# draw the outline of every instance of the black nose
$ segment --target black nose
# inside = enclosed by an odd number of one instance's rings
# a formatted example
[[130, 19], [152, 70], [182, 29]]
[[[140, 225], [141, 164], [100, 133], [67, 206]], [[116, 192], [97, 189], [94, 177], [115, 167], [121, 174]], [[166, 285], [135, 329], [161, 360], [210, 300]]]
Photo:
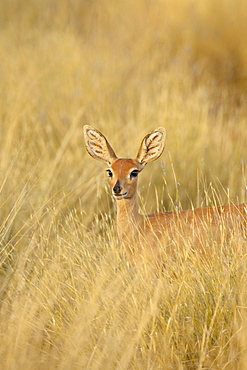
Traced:
[[119, 180], [117, 180], [117, 181], [113, 188], [113, 192], [116, 194], [119, 194], [121, 192], [121, 188]]

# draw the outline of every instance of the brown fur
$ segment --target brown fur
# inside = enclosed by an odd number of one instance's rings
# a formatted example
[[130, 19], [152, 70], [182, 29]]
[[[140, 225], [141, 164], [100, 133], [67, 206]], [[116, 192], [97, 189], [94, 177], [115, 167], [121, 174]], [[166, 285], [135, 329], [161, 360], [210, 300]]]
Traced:
[[226, 236], [233, 230], [240, 230], [245, 238], [247, 231], [247, 204], [242, 204], [236, 205], [232, 204], [218, 207], [208, 207], [176, 212], [168, 212], [143, 215], [139, 213], [137, 186], [138, 173], [141, 172], [147, 163], [156, 160], [163, 152], [165, 140], [165, 128], [159, 128], [144, 137], [137, 155], [137, 159], [128, 159], [118, 158], [105, 137], [97, 130], [89, 126], [84, 126], [84, 132], [86, 147], [90, 155], [99, 160], [106, 162], [109, 166], [109, 182], [117, 204], [117, 228], [119, 237], [123, 244], [127, 254], [131, 261], [135, 261], [143, 257], [149, 260], [159, 260], [160, 256], [160, 245], [163, 244], [169, 253], [176, 257], [176, 252], [172, 241], [182, 239], [190, 239], [195, 248], [199, 248], [202, 253], [205, 253], [204, 241], [210, 239], [219, 242], [221, 241], [222, 235]]

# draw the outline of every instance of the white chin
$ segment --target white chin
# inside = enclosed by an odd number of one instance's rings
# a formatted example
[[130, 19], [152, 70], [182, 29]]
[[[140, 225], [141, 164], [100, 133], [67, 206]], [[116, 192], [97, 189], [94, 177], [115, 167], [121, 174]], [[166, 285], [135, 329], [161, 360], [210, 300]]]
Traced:
[[115, 195], [113, 194], [115, 199], [120, 200], [126, 198], [128, 193], [126, 192], [120, 195]]

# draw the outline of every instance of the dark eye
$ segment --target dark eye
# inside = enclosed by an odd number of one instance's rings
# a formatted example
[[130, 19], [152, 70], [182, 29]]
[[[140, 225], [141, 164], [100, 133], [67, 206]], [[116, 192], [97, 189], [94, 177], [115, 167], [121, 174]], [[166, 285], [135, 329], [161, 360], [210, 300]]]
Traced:
[[113, 174], [111, 170], [109, 169], [107, 169], [106, 172], [107, 172], [109, 177], [112, 178], [113, 176]]
[[137, 177], [139, 172], [138, 170], [133, 170], [132, 172], [131, 170], [130, 177], [130, 178], [135, 177]]

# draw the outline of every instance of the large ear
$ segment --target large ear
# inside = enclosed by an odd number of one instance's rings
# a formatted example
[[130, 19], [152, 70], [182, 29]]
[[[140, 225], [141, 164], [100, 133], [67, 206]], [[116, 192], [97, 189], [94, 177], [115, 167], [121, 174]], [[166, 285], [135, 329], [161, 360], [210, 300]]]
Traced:
[[87, 125], [86, 124], [83, 128], [85, 142], [88, 153], [94, 158], [98, 160], [101, 160], [105, 162], [109, 165], [111, 165], [114, 160], [118, 158], [117, 157], [104, 135], [100, 132], [92, 127]]
[[153, 131], [149, 134], [145, 136], [142, 142], [136, 159], [138, 160], [140, 164], [144, 166], [149, 162], [153, 161], [160, 157], [164, 149], [165, 143], [166, 132], [164, 128], [163, 127], [159, 127]]

